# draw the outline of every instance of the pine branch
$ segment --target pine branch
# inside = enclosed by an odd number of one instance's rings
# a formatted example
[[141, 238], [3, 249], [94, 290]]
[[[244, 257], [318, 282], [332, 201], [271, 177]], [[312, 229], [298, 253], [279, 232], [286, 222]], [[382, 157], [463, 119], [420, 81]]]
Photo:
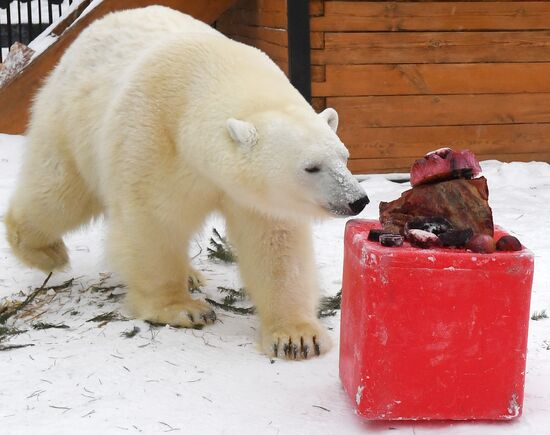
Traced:
[[46, 287], [46, 285], [52, 275], [51, 271], [41, 286], [35, 289], [21, 302], [12, 303], [10, 306], [6, 305], [0, 309], [0, 324], [5, 324], [8, 319], [16, 314], [21, 310], [32, 302], [39, 294], [44, 293], [50, 290], [56, 291], [68, 288], [72, 286], [75, 278], [72, 278], [59, 285]]
[[544, 309], [540, 311], [534, 311], [531, 317], [531, 319], [537, 321], [539, 320], [548, 318], [548, 313], [547, 315], [546, 309]]
[[210, 239], [210, 247], [207, 248], [208, 256], [209, 259], [215, 261], [221, 261], [227, 263], [235, 263], [237, 259], [230, 245], [225, 237], [221, 236], [217, 230], [213, 227], [213, 235]]
[[254, 314], [255, 310], [255, 308], [251, 306], [251, 307], [242, 308], [240, 307], [233, 306], [232, 304], [220, 303], [214, 300], [207, 298], [206, 297], [206, 301], [215, 307], [223, 309], [223, 310], [243, 315]]
[[26, 330], [22, 330], [12, 327], [0, 326], [0, 342], [1, 342], [9, 337], [27, 332]]
[[341, 304], [341, 290], [334, 296], [329, 296], [321, 298], [317, 314], [319, 318], [327, 317], [336, 315], [337, 310], [340, 310]]
[[69, 327], [68, 325], [62, 324], [55, 324], [42, 322], [38, 322], [33, 324], [32, 323], [32, 328], [36, 330], [51, 329], [51, 328], [60, 329], [68, 329]]
[[132, 329], [125, 331], [122, 332], [121, 335], [122, 336], [126, 338], [132, 338], [140, 332], [140, 328], [136, 326], [135, 325]]

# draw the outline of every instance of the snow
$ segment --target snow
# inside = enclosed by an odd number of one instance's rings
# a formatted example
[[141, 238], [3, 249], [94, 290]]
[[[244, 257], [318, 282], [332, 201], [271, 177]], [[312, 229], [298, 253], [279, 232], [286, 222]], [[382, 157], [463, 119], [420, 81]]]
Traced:
[[[256, 316], [243, 316], [217, 310], [220, 321], [200, 331], [151, 326], [139, 320], [87, 321], [100, 314], [113, 311], [126, 316], [118, 296], [123, 289], [92, 291], [91, 284], [114, 285], [121, 283], [103, 260], [104, 222], [98, 221], [66, 238], [71, 253], [72, 269], [52, 276], [48, 286], [76, 278], [73, 286], [39, 296], [29, 318], [16, 320], [14, 327], [28, 331], [5, 340], [2, 344], [31, 344], [35, 346], [0, 351], [0, 433], [5, 434], [110, 434], [142, 432], [148, 434], [167, 432], [214, 434], [354, 434], [377, 433], [391, 429], [397, 434], [548, 434], [550, 429], [550, 318], [530, 322], [529, 347], [523, 416], [512, 422], [364, 422], [355, 415], [353, 401], [344, 394], [338, 376], [338, 354], [339, 316], [324, 319], [336, 346], [327, 356], [303, 362], [274, 361], [259, 353], [255, 345], [258, 323]], [[490, 189], [490, 199], [496, 222], [510, 231], [535, 253], [536, 261], [531, 311], [550, 310], [550, 167], [545, 163], [503, 163], [489, 161], [482, 164]], [[335, 294], [341, 287], [344, 219], [333, 219], [315, 226], [316, 253], [323, 294]], [[195, 265], [210, 279], [204, 291], [210, 297], [221, 301], [217, 286], [239, 288], [241, 284], [235, 266], [216, 264], [206, 258], [206, 250], [213, 225], [223, 233], [223, 220], [213, 217], [191, 247]], [[21, 300], [32, 288], [39, 287], [45, 278], [42, 273], [20, 266], [12, 256], [5, 241], [4, 225], [0, 225], [0, 298]], [[15, 180], [25, 142], [24, 137], [0, 135], [0, 219], [5, 211]], [[368, 175], [360, 178], [372, 201], [360, 217], [376, 218], [378, 201], [394, 200], [411, 185], [392, 182], [383, 175]], [[38, 322], [68, 324], [68, 329], [33, 330], [30, 325]], [[134, 338], [124, 338], [121, 333], [139, 327], [140, 331]]]

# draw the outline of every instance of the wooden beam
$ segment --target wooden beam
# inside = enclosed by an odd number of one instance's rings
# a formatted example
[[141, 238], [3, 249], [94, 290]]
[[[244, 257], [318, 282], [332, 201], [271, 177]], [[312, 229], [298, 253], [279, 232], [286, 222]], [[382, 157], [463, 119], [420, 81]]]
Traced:
[[496, 93], [531, 93], [550, 92], [550, 63], [538, 62], [534, 63], [502, 63], [416, 64], [364, 65], [313, 65], [317, 68], [325, 68], [324, 80], [314, 80], [312, 91], [313, 96], [356, 96], [379, 95], [485, 94]]
[[312, 50], [312, 64], [393, 64], [416, 63], [478, 63], [501, 62], [539, 62], [550, 61], [550, 31], [542, 31], [490, 32], [378, 32], [367, 33], [363, 32], [333, 33], [329, 32], [325, 33], [324, 50]]
[[366, 127], [389, 127], [498, 124], [543, 123], [550, 123], [550, 93], [526, 93], [524, 94], [490, 94], [468, 95], [430, 95], [351, 97], [330, 97], [326, 99], [328, 107], [333, 107], [339, 112], [341, 125], [348, 127], [354, 125]]
[[423, 2], [353, 1], [325, 1], [323, 13], [311, 19], [311, 30], [332, 32], [377, 31], [456, 31], [489, 30], [550, 30], [550, 3], [546, 1], [499, 1]]

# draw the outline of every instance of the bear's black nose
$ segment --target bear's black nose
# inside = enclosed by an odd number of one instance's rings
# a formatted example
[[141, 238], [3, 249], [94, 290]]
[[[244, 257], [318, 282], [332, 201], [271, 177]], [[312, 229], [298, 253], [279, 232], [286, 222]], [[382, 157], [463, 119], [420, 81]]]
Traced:
[[353, 202], [349, 203], [349, 206], [355, 216], [356, 215], [360, 213], [370, 201], [368, 197], [369, 196], [365, 196]]

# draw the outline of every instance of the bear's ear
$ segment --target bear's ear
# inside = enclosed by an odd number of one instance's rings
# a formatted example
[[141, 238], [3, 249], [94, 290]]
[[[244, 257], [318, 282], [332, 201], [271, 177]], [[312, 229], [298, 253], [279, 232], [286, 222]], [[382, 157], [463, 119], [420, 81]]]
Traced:
[[258, 141], [258, 134], [255, 126], [251, 123], [245, 121], [239, 120], [233, 118], [229, 118], [226, 123], [227, 129], [230, 136], [235, 142], [243, 146], [247, 149], [251, 149]]
[[336, 132], [338, 125], [338, 113], [332, 108], [326, 108], [324, 111], [319, 114], [329, 125], [332, 129]]

